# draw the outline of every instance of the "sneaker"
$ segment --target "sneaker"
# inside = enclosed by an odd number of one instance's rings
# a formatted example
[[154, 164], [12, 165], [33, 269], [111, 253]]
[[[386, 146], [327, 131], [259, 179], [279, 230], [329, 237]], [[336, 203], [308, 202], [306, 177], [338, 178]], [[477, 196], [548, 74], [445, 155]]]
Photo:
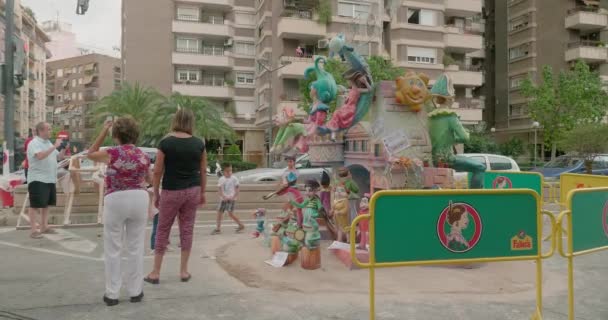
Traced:
[[117, 299], [111, 299], [104, 295], [103, 300], [106, 304], [108, 306], [114, 306], [119, 304], [119, 300]]
[[211, 233], [211, 235], [217, 235], [221, 233], [222, 232], [218, 229], [214, 229]]

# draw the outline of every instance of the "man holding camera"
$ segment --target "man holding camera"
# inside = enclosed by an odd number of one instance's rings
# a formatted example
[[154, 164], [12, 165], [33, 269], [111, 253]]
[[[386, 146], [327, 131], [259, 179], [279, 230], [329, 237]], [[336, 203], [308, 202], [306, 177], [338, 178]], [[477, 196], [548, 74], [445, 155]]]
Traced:
[[[50, 141], [51, 129], [49, 124], [45, 122], [41, 122], [36, 125], [36, 136], [29, 144], [27, 150], [27, 156], [29, 164], [28, 181], [28, 188], [30, 203], [29, 214], [31, 230], [31, 237], [37, 239], [42, 238], [42, 233], [54, 233], [56, 232], [48, 227], [48, 207], [56, 205], [57, 162], [59, 157], [64, 158], [67, 147], [67, 143], [63, 139], [57, 138], [53, 145]], [[36, 221], [36, 212], [41, 213], [41, 222], [39, 229]]]

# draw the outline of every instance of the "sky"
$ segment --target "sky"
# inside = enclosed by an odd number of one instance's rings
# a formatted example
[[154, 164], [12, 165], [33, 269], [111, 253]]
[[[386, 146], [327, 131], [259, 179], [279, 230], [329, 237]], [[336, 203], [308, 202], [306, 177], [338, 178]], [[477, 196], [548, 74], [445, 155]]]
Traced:
[[77, 0], [21, 0], [22, 6], [28, 6], [33, 10], [38, 22], [49, 20], [56, 20], [58, 13], [60, 21], [67, 22], [72, 24], [72, 31], [77, 35], [77, 42], [89, 46], [106, 50], [111, 52], [114, 46], [120, 48], [121, 28], [121, 0], [89, 0], [89, 9], [85, 15], [76, 15], [76, 8]]

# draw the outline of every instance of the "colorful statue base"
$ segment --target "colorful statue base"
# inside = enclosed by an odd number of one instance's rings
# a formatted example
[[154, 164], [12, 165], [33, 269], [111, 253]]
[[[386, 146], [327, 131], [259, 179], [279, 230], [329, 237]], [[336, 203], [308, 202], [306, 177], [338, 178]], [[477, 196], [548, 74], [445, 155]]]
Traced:
[[308, 270], [313, 270], [317, 269], [321, 267], [321, 261], [320, 248], [309, 249], [305, 247], [301, 251], [300, 257], [301, 261], [301, 268]]

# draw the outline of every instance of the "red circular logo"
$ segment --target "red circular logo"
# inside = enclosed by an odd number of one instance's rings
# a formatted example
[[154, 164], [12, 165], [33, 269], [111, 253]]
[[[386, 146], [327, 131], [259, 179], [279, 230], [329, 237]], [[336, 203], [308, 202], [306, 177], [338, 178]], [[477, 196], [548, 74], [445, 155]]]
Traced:
[[448, 206], [442, 210], [437, 223], [437, 234], [442, 245], [448, 250], [455, 253], [463, 253], [472, 249], [476, 246], [480, 239], [482, 231], [482, 223], [481, 218], [477, 210], [470, 205], [465, 203], [454, 203], [450, 202]]
[[499, 176], [495, 178], [493, 182], [493, 189], [510, 189], [512, 188], [512, 184], [511, 180], [507, 177], [503, 176]]
[[602, 218], [603, 222], [603, 228], [606, 236], [608, 237], [608, 200], [607, 200], [604, 206]]

